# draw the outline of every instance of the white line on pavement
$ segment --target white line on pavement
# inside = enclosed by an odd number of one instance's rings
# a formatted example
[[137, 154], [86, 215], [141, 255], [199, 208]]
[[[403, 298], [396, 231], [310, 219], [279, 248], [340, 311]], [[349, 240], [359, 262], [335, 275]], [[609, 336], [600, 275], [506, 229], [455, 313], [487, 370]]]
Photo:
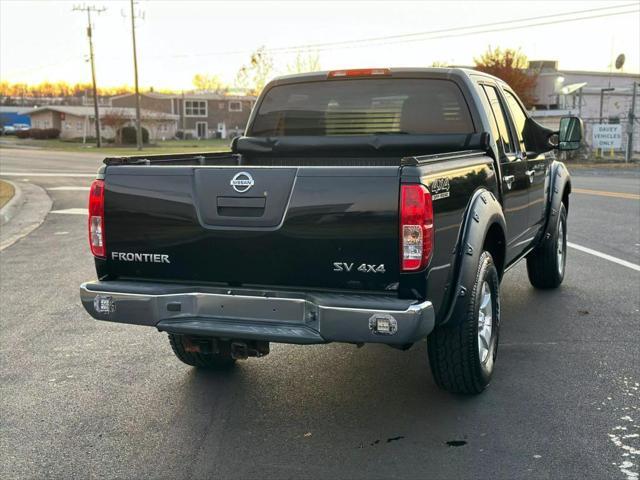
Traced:
[[55, 187], [47, 189], [49, 191], [89, 191], [91, 187], [79, 187], [69, 186], [66, 186], [62, 187]]
[[604, 259], [637, 271], [640, 271], [640, 265], [632, 263], [604, 253], [570, 242], [566, 243], [570, 247], [578, 250]]
[[26, 178], [33, 177], [74, 177], [91, 178], [95, 178], [97, 174], [81, 173], [59, 173], [51, 172], [47, 173], [43, 172], [4, 172], [0, 171], [0, 176], [10, 176], [17, 177], [17, 176]]
[[49, 213], [62, 214], [83, 215], [88, 215], [88, 210], [85, 208], [68, 208], [70, 209], [53, 210]]

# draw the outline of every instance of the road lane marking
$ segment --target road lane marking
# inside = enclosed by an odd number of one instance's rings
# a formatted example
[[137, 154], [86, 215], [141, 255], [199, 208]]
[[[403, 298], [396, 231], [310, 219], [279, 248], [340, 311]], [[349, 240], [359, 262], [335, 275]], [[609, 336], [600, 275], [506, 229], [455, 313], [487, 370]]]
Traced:
[[578, 188], [574, 188], [571, 191], [572, 193], [576, 193], [592, 195], [619, 198], [634, 200], [640, 200], [640, 195], [636, 194], [627, 193], [619, 192], [614, 192], [598, 190], [584, 189]]
[[46, 189], [49, 191], [89, 191], [91, 187], [79, 187], [69, 186], [65, 186], [63, 187], [56, 187]]
[[85, 208], [68, 208], [70, 209], [53, 210], [49, 213], [62, 214], [83, 215], [88, 215], [88, 210]]
[[567, 246], [578, 250], [604, 259], [612, 262], [626, 267], [640, 272], [640, 265], [632, 263], [604, 253], [579, 245], [575, 244], [571, 242], [567, 242]]
[[0, 171], [0, 176], [11, 176], [16, 177], [18, 176], [26, 178], [33, 177], [74, 177], [91, 178], [95, 178], [96, 174], [69, 172], [70, 173], [40, 172], [4, 172]]

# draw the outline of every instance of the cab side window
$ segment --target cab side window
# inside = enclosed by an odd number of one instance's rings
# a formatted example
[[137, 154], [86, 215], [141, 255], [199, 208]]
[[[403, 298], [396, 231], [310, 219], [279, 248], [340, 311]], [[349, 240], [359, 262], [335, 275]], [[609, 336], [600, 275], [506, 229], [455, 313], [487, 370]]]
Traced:
[[515, 147], [510, 135], [507, 116], [498, 97], [498, 95], [495, 87], [488, 85], [482, 85], [494, 116], [497, 126], [498, 133], [497, 140], [505, 154], [515, 153]]
[[522, 152], [526, 150], [524, 140], [524, 132], [525, 124], [527, 116], [521, 105], [516, 98], [513, 93], [509, 92], [508, 90], [504, 90], [505, 97], [507, 101], [516, 129]]
[[477, 85], [478, 94], [484, 109], [487, 113], [489, 120], [491, 138], [496, 139], [498, 144], [499, 149], [501, 154], [504, 153], [502, 149], [502, 145], [500, 141], [500, 134], [498, 128], [497, 122], [494, 115], [490, 104], [482, 86], [481, 85]]

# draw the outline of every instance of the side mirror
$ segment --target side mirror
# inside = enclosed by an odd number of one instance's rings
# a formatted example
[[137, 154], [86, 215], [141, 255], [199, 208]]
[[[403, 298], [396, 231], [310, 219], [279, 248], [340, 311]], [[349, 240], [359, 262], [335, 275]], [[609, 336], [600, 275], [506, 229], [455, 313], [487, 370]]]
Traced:
[[578, 149], [580, 147], [583, 137], [583, 131], [584, 129], [582, 120], [577, 117], [563, 117], [560, 121], [560, 128], [557, 137], [557, 148], [561, 151], [570, 151]]
[[230, 145], [230, 149], [233, 154], [237, 153], [237, 147], [238, 139], [241, 137], [237, 136], [234, 136], [231, 140]]

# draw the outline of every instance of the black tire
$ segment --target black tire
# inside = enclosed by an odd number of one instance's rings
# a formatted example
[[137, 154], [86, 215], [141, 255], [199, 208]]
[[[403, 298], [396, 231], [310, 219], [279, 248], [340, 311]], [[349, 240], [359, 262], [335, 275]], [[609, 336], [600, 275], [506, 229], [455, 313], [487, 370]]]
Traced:
[[[428, 355], [433, 378], [438, 386], [452, 393], [477, 394], [481, 392], [489, 385], [493, 371], [497, 352], [500, 321], [500, 294], [498, 273], [490, 253], [485, 250], [480, 257], [474, 284], [470, 292], [465, 318], [451, 318], [451, 326], [443, 326], [433, 331], [428, 337]], [[485, 350], [480, 350], [479, 325], [481, 305], [484, 294], [490, 293], [491, 319], [490, 339]]]
[[549, 237], [542, 240], [539, 246], [527, 256], [527, 271], [530, 282], [535, 288], [542, 289], [550, 289], [557, 288], [563, 281], [565, 273], [567, 245], [567, 212], [563, 203], [561, 205], [560, 210], [556, 216], [552, 218], [556, 223]]
[[236, 360], [231, 356], [229, 345], [227, 343], [218, 342], [218, 353], [207, 353], [186, 351], [188, 343], [186, 339], [183, 335], [168, 334], [170, 343], [173, 351], [177, 358], [187, 365], [205, 369], [217, 369], [228, 368], [234, 365]]

